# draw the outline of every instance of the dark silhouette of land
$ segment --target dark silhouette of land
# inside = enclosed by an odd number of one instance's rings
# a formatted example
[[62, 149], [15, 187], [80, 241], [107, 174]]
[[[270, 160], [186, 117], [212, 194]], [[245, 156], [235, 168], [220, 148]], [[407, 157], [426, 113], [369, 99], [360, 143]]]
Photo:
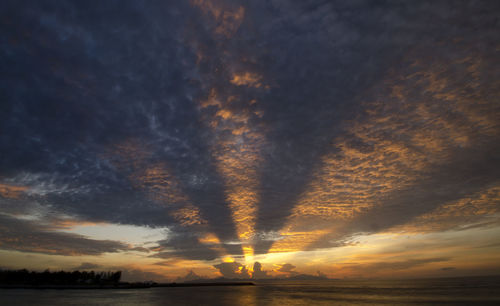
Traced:
[[25, 269], [20, 270], [4, 270], [0, 271], [0, 287], [5, 288], [17, 288], [22, 287], [26, 288], [49, 287], [113, 287], [120, 284], [121, 275], [121, 271], [114, 272], [74, 271], [70, 272], [62, 271], [53, 272], [46, 270], [43, 272], [29, 271]]
[[253, 286], [256, 284], [255, 283], [247, 281], [246, 282], [238, 281], [229, 281], [225, 282], [197, 282], [175, 283], [170, 283], [156, 284], [152, 287], [189, 287], [208, 286]]
[[5, 289], [134, 289], [158, 287], [185, 287], [208, 286], [249, 286], [256, 285], [252, 282], [230, 281], [208, 282], [204, 281], [184, 283], [162, 283], [148, 282], [136, 283], [120, 282], [121, 276], [121, 271], [113, 272], [75, 271], [69, 272], [63, 271], [51, 272], [47, 270], [43, 272], [30, 271], [23, 269], [21, 270], [0, 270], [0, 288]]

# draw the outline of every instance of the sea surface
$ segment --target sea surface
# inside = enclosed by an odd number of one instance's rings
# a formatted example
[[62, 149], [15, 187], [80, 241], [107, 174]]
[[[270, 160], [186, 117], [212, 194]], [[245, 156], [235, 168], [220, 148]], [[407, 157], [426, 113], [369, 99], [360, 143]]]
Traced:
[[23, 289], [0, 289], [0, 305], [161, 305], [320, 305], [500, 305], [500, 277], [476, 277], [470, 278], [403, 280], [363, 280], [359, 281], [349, 280], [305, 281], [278, 281], [256, 282], [256, 286], [200, 287], [168, 287], [143, 289], [60, 290], [50, 289], [45, 290]]

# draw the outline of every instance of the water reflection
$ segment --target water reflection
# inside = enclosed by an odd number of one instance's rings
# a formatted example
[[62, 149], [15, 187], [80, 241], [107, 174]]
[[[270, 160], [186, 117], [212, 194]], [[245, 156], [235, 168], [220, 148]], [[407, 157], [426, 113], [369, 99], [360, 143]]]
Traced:
[[286, 305], [403, 305], [442, 304], [465, 305], [475, 304], [486, 305], [500, 305], [500, 277], [473, 277], [468, 278], [387, 281], [375, 280], [364, 280], [360, 281], [346, 280], [282, 282], [277, 281], [261, 282], [256, 286], [240, 287], [189, 287], [116, 290], [16, 290], [0, 289], [0, 305], [152, 305]]

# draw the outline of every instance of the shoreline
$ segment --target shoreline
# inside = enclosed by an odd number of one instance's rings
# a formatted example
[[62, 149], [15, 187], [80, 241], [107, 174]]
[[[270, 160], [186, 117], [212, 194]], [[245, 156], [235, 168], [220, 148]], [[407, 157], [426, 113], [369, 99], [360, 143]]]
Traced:
[[74, 289], [78, 290], [82, 289], [86, 290], [95, 289], [143, 289], [161, 287], [193, 287], [216, 286], [255, 286], [255, 283], [251, 282], [212, 282], [206, 283], [202, 282], [200, 283], [166, 283], [144, 284], [139, 283], [135, 284], [104, 285], [101, 286], [97, 285], [0, 285], [0, 289], [35, 289], [44, 290], [48, 289], [65, 290], [70, 290]]

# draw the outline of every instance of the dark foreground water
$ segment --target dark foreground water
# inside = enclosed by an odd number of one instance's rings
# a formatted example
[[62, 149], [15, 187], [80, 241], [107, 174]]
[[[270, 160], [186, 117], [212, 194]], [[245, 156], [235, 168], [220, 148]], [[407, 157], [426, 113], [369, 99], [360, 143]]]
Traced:
[[51, 290], [13, 289], [0, 289], [0, 305], [160, 305], [315, 305], [439, 305], [443, 304], [454, 305], [500, 305], [500, 277], [489, 277], [487, 278], [472, 278], [392, 281], [358, 281], [334, 280], [328, 281], [258, 282], [256, 286], [226, 287], [192, 287], [108, 290]]

